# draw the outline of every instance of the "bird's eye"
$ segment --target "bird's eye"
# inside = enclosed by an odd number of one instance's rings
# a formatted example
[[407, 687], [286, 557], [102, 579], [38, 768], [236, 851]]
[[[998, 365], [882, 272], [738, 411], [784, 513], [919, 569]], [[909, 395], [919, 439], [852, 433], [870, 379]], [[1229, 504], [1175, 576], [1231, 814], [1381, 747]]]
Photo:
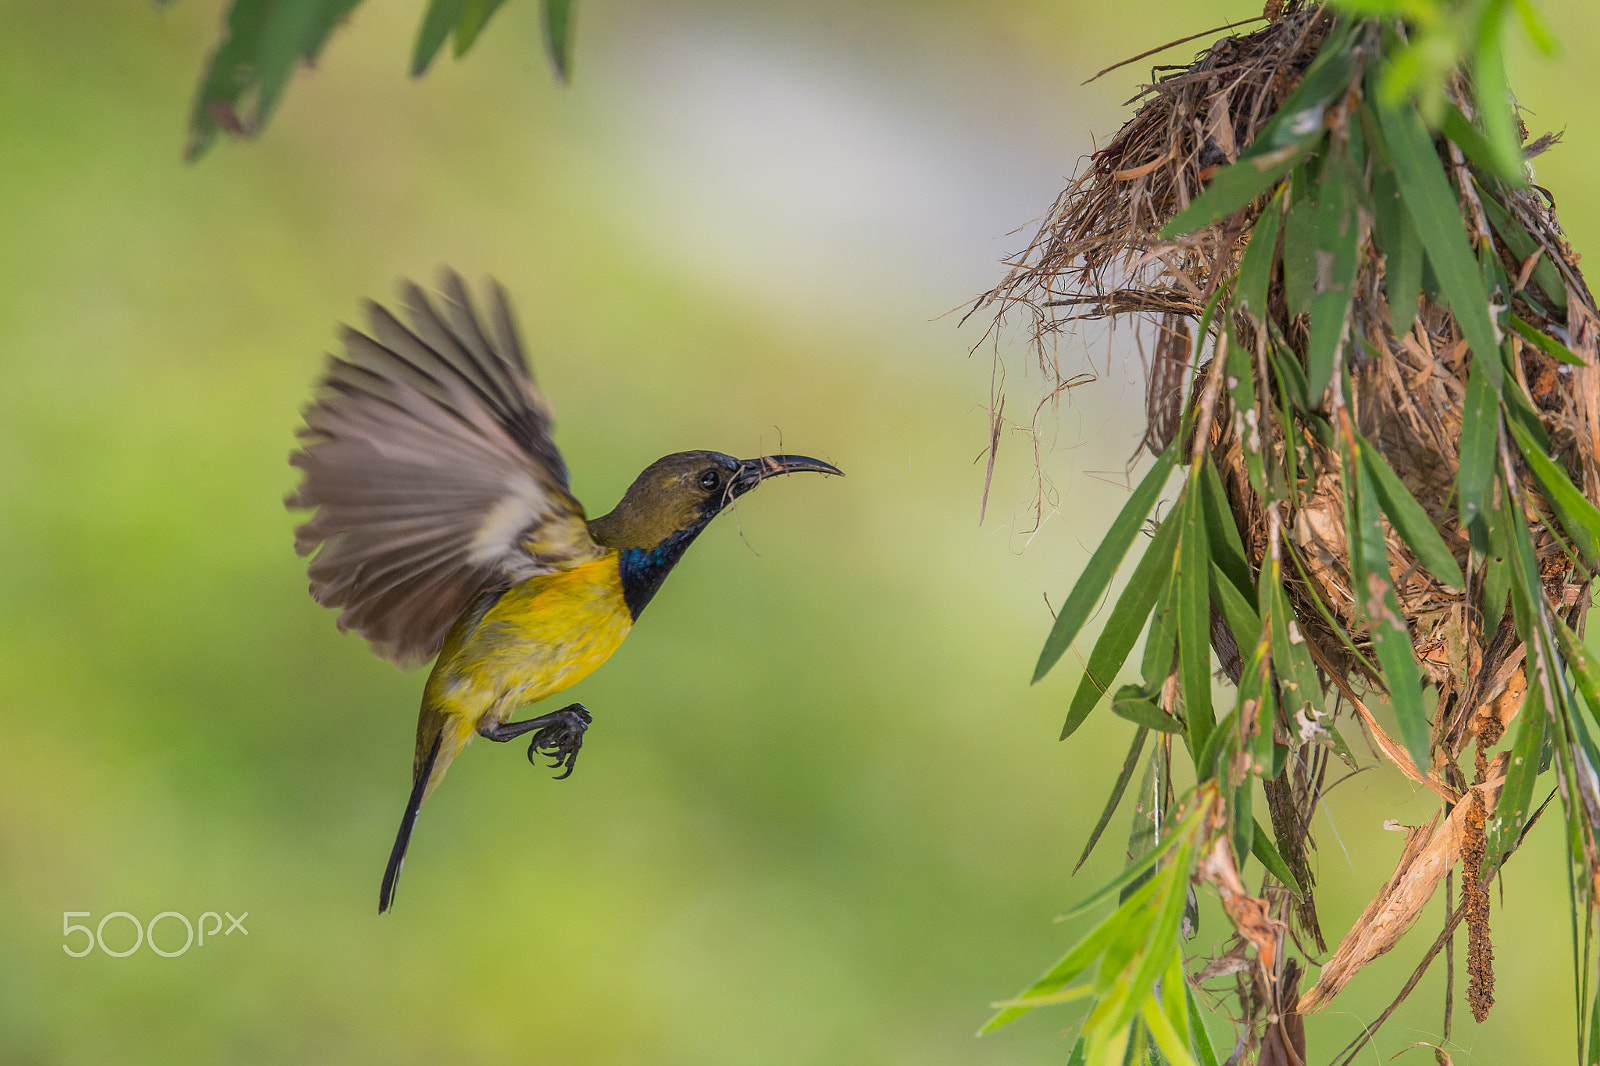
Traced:
[[715, 491], [720, 485], [720, 476], [718, 472], [714, 470], [707, 470], [701, 474], [698, 480], [698, 484], [701, 489], [707, 492]]

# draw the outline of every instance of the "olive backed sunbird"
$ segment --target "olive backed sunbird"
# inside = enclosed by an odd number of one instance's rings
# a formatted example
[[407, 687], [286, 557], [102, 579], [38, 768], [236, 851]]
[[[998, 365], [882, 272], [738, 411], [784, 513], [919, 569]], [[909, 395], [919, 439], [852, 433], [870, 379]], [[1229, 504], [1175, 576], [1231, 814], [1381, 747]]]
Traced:
[[553, 408], [531, 378], [504, 288], [492, 283], [488, 319], [480, 317], [460, 276], [446, 271], [438, 304], [413, 283], [400, 287], [410, 326], [376, 303], [367, 302], [368, 332], [343, 329], [344, 356], [330, 356], [290, 461], [303, 475], [287, 506], [315, 511], [296, 531], [295, 550], [307, 557], [311, 594], [319, 604], [339, 609], [338, 627], [360, 633], [378, 655], [406, 668], [437, 656], [423, 690], [413, 763], [413, 784], [382, 882], [378, 910], [387, 911], [420, 807], [474, 733], [501, 743], [532, 733], [527, 757], [547, 756], [569, 776], [592, 716], [581, 703], [515, 722], [512, 713], [573, 686], [611, 656], [686, 549], [718, 513], [769, 476], [798, 471], [842, 474], [828, 463], [802, 456], [774, 455], [744, 461], [713, 451], [685, 451], [659, 458], [638, 476], [612, 511], [591, 521], [570, 491], [567, 467], [551, 436]]

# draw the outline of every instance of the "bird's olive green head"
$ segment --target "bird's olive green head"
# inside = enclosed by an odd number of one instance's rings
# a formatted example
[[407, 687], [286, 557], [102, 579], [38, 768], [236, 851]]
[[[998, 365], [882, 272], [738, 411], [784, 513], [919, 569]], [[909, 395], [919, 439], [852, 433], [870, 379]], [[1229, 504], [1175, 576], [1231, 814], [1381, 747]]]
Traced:
[[769, 477], [803, 470], [842, 476], [842, 471], [825, 462], [804, 456], [775, 455], [743, 460], [713, 451], [691, 451], [671, 454], [652, 463], [637, 477], [613, 511], [588, 523], [596, 541], [621, 553], [624, 588], [635, 618], [656, 591], [664, 577], [699, 532], [728, 505]]
[[747, 460], [712, 451], [690, 451], [671, 454], [652, 463], [637, 477], [613, 511], [590, 522], [591, 532], [600, 544], [619, 549], [635, 548], [654, 549], [675, 535], [698, 532], [729, 504], [770, 476], [806, 470], [832, 474], [843, 473], [829, 464], [803, 456], [776, 455]]

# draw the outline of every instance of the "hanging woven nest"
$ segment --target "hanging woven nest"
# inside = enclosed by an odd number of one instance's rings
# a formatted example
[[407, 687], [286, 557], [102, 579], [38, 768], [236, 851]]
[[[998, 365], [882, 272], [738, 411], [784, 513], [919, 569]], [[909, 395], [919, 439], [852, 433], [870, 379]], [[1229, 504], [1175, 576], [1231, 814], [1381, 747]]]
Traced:
[[[1322, 1006], [1357, 969], [1393, 945], [1463, 852], [1464, 918], [1473, 930], [1474, 1013], [1492, 1003], [1485, 883], [1529, 825], [1535, 770], [1492, 750], [1512, 724], [1520, 758], [1548, 736], [1579, 843], [1580, 888], [1589, 893], [1598, 869], [1593, 827], [1600, 819], [1600, 753], [1589, 740], [1600, 705], [1578, 642], [1600, 549], [1600, 313], [1529, 163], [1555, 139], [1528, 142], [1510, 106], [1456, 72], [1443, 83], [1434, 130], [1381, 82], [1386, 60], [1405, 43], [1401, 24], [1335, 18], [1321, 9], [1290, 11], [1257, 32], [1223, 39], [1185, 68], [1159, 68], [1130, 121], [1085, 164], [1002, 282], [977, 302], [1003, 324], [1024, 316], [1039, 365], [1060, 384], [1059, 337], [1089, 319], [1131, 326], [1147, 361], [1145, 448], [1158, 459], [1063, 607], [1040, 662], [1041, 677], [1078, 634], [1174, 469], [1188, 467], [1182, 498], [1165, 515], [1090, 654], [1063, 736], [1101, 702], [1141, 726], [1130, 766], [1147, 730], [1186, 742], [1200, 782], [1216, 781], [1236, 862], [1254, 852], [1285, 888], [1265, 892], [1321, 978], [1299, 1001], [1286, 985], [1284, 929], [1249, 990], [1245, 1016], [1284, 1018]], [[1393, 877], [1328, 958], [1312, 901], [1309, 827], [1330, 753], [1348, 758], [1352, 717], [1386, 759], [1442, 798], [1450, 817], [1412, 842]], [[1147, 619], [1142, 683], [1111, 688]], [[1262, 841], [1248, 809], [1257, 776], [1269, 801], [1273, 839]], [[1239, 689], [1234, 709], [1211, 708], [1210, 675], [1218, 667]], [[1509, 164], [1499, 134], [1517, 137]], [[1239, 927], [1260, 949], [1264, 933]]]

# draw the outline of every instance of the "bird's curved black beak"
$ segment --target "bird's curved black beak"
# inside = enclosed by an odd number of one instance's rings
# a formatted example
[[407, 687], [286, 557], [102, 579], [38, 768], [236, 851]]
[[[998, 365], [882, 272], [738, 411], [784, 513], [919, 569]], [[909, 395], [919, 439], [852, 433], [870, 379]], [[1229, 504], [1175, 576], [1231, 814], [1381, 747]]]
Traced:
[[738, 461], [738, 467], [729, 484], [729, 498], [744, 494], [764, 479], [778, 475], [807, 471], [843, 476], [843, 472], [831, 464], [809, 457], [793, 455], [773, 455]]

